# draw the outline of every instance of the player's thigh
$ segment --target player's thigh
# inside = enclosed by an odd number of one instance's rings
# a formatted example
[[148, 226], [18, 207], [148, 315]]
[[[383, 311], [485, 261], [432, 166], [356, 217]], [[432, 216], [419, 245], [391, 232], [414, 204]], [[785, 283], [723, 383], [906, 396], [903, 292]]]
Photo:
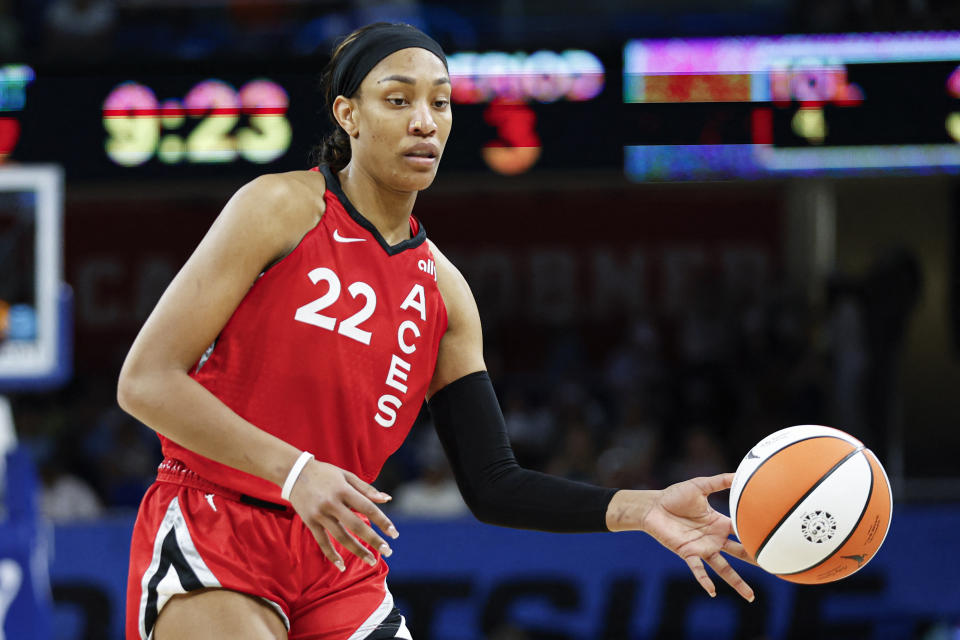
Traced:
[[154, 640], [288, 640], [284, 623], [273, 609], [261, 600], [238, 592], [222, 589], [205, 589], [174, 596], [168, 601], [158, 616], [153, 636]]

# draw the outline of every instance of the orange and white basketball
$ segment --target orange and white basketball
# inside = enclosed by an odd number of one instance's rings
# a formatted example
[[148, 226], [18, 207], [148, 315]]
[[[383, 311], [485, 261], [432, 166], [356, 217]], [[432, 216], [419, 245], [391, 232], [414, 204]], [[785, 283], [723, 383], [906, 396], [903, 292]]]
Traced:
[[736, 534], [745, 548], [763, 569], [791, 582], [814, 584], [836, 581], [854, 573], [872, 559], [884, 541], [891, 524], [892, 495], [886, 473], [876, 456], [857, 439], [838, 429], [815, 425], [802, 425], [782, 429], [765, 438], [750, 450], [737, 469], [730, 493], [730, 512]]

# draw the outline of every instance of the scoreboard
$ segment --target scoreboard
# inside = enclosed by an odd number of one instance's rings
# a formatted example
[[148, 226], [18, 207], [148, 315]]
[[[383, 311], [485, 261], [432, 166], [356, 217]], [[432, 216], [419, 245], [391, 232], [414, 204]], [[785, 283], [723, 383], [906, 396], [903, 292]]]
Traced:
[[842, 175], [900, 173], [960, 172], [960, 33], [904, 33], [634, 41], [625, 46], [623, 94], [629, 139], [625, 140], [625, 171], [636, 181], [734, 178], [741, 179], [797, 175]]
[[[116, 69], [108, 73], [64, 75], [19, 65], [3, 67], [17, 82], [0, 83], [23, 98], [6, 118], [17, 127], [18, 141], [7, 144], [7, 156], [23, 162], [57, 161], [65, 166], [67, 179], [166, 178], [233, 176], [306, 168], [310, 150], [330, 126], [322, 108], [318, 87], [318, 64], [294, 63], [260, 64], [258, 68], [228, 66], [173, 73], [161, 67], [133, 72]], [[585, 131], [571, 137], [565, 133], [565, 124], [604, 100], [618, 102], [617, 88], [606, 86], [607, 68], [597, 55], [585, 50], [572, 49], [559, 51], [511, 52], [457, 52], [449, 55], [455, 128], [443, 157], [446, 171], [483, 171], [509, 176], [540, 169], [570, 166], [569, 150], [597, 147]], [[611, 170], [621, 164], [615, 143], [605, 154]]]
[[[241, 158], [253, 163], [267, 164], [283, 156], [290, 148], [292, 130], [286, 115], [289, 104], [287, 92], [277, 83], [268, 79], [254, 79], [235, 90], [230, 84], [220, 80], [208, 79], [191, 86], [182, 101], [170, 97], [161, 103], [149, 86], [133, 81], [125, 81], [110, 91], [103, 103], [103, 126], [106, 133], [104, 148], [107, 157], [116, 164], [127, 167], [141, 165], [155, 158], [164, 164], [191, 163], [231, 163]], [[247, 116], [244, 125], [240, 125], [240, 116]], [[193, 120], [193, 126], [188, 126], [188, 118]]]
[[[621, 173], [638, 182], [771, 178], [792, 176], [960, 173], [960, 31], [631, 41], [604, 51], [564, 50], [452, 52], [449, 56], [455, 124], [443, 158], [443, 171], [516, 177], [560, 170]], [[307, 167], [309, 152], [329, 126], [316, 89], [322, 61], [288, 61], [235, 64], [206, 62], [192, 69], [115, 67], [111, 70], [70, 74], [24, 65], [0, 66], [0, 161], [55, 162], [65, 166], [67, 180], [96, 179], [240, 178]]]

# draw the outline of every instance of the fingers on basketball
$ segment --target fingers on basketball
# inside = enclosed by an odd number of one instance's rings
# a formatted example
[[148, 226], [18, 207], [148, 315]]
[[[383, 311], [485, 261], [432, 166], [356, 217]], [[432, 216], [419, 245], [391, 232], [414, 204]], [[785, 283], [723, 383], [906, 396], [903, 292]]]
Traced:
[[725, 473], [712, 476], [696, 478], [696, 482], [699, 488], [706, 494], [710, 494], [728, 489], [731, 487], [734, 477], [734, 473]]
[[755, 559], [747, 551], [742, 544], [732, 539], [728, 539], [724, 544], [722, 548], [723, 552], [731, 556], [754, 565], [757, 566]]

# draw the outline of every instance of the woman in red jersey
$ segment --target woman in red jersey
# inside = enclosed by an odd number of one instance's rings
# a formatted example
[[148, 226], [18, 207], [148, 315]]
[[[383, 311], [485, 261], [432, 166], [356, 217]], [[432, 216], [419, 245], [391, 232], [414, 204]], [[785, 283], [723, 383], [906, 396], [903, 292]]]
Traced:
[[515, 462], [483, 359], [480, 322], [475, 301], [462, 275], [426, 237], [424, 228], [411, 214], [417, 193], [431, 185], [452, 125], [449, 75], [443, 51], [436, 42], [411, 26], [380, 23], [353, 32], [336, 49], [326, 72], [327, 104], [335, 125], [316, 170], [262, 176], [238, 190], [166, 291], [132, 346], [119, 378], [120, 406], [160, 433], [165, 459], [140, 508], [132, 542], [126, 625], [127, 639], [264, 638], [355, 640], [411, 637], [386, 585], [388, 540], [399, 534], [377, 505], [390, 499], [370, 485], [387, 457], [401, 445], [425, 397], [466, 503], [481, 521], [554, 532], [643, 530], [683, 558], [708, 594], [716, 595], [705, 562], [748, 601], [754, 594], [721, 554], [748, 559], [741, 545], [729, 539], [731, 520], [709, 508], [707, 495], [729, 487], [733, 474], [688, 480], [659, 491], [616, 491], [568, 481], [523, 469]]

